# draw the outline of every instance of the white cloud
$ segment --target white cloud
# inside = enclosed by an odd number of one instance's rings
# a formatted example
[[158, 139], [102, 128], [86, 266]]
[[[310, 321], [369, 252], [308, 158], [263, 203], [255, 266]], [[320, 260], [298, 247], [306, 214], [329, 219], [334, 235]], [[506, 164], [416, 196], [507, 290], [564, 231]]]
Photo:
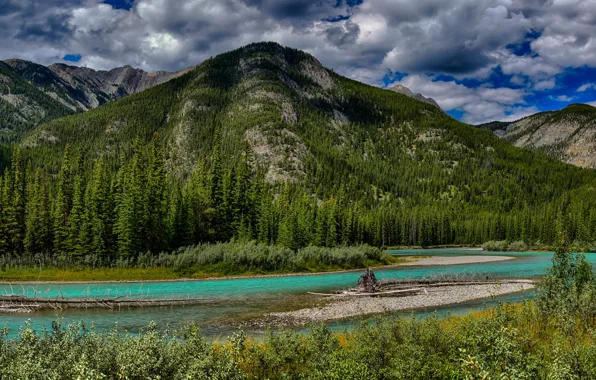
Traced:
[[450, 82], [434, 80], [431, 76], [416, 74], [407, 76], [397, 83], [404, 85], [414, 92], [418, 92], [435, 99], [442, 109], [447, 111], [454, 110], [459, 110], [463, 111], [462, 121], [472, 124], [478, 124], [495, 120], [505, 120], [511, 118], [536, 112], [535, 108], [526, 105], [524, 98], [527, 94], [524, 90], [505, 88], [492, 88], [482, 87], [470, 88], [452, 81]]
[[560, 96], [550, 97], [560, 102], [569, 102], [573, 100], [574, 98], [567, 95], [558, 95]]
[[590, 89], [596, 89], [596, 83], [587, 83], [581, 86], [577, 89], [577, 92], [584, 92]]
[[538, 82], [534, 84], [533, 88], [538, 91], [553, 89], [556, 85], [556, 80], [553, 78], [545, 80], [543, 80]]

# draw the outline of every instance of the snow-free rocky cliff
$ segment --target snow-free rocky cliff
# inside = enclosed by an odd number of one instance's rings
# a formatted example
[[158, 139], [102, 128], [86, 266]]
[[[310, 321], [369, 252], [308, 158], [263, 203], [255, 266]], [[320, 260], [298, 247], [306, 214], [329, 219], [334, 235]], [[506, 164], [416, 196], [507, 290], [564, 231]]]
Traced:
[[596, 108], [586, 104], [572, 104], [559, 111], [544, 112], [535, 114], [514, 122], [495, 122], [479, 125], [480, 128], [490, 129], [496, 135], [517, 146], [540, 150], [553, 157], [577, 166], [589, 168], [596, 168]]

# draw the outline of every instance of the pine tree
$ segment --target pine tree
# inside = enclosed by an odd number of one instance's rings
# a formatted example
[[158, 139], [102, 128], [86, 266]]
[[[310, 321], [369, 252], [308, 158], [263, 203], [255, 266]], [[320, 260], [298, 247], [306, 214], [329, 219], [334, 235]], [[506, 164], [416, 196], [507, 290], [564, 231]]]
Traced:
[[123, 258], [129, 258], [141, 252], [147, 245], [145, 240], [147, 224], [146, 223], [147, 218], [145, 215], [146, 209], [143, 182], [142, 167], [139, 154], [135, 153], [132, 158], [129, 164], [121, 168], [118, 177], [119, 184], [116, 186], [121, 194], [116, 206], [117, 212], [115, 224], [115, 232], [117, 239], [118, 255]]
[[90, 225], [91, 236], [90, 245], [90, 250], [99, 260], [103, 260], [107, 256], [110, 236], [110, 218], [109, 187], [110, 181], [107, 179], [103, 159], [100, 157], [94, 165], [93, 172], [88, 188], [87, 197], [85, 205], [88, 213], [87, 220]]
[[67, 244], [71, 253], [78, 256], [82, 256], [88, 253], [81, 244], [79, 239], [81, 230], [84, 224], [85, 208], [85, 197], [86, 187], [84, 178], [82, 172], [82, 162], [79, 156], [77, 170], [74, 177], [73, 199], [72, 208], [70, 212], [68, 223], [68, 237]]
[[214, 217], [215, 211], [212, 205], [210, 196], [211, 192], [209, 176], [204, 158], [197, 161], [185, 191], [188, 195], [189, 220], [191, 235], [194, 243], [209, 242], [214, 233], [212, 230], [212, 221]]
[[215, 217], [213, 221], [213, 229], [215, 233], [215, 239], [219, 240], [221, 236], [221, 230], [224, 228], [223, 221], [225, 217], [223, 207], [222, 209], [223, 199], [223, 172], [220, 154], [221, 134], [220, 130], [218, 127], [215, 132], [211, 161], [210, 174], [210, 182], [211, 192], [210, 197], [212, 204], [216, 210]]
[[170, 231], [170, 245], [173, 247], [179, 247], [191, 245], [193, 241], [192, 237], [191, 224], [189, 220], [188, 191], [181, 192], [183, 191], [178, 187], [175, 191], [173, 197], [170, 203], [169, 221]]
[[21, 167], [20, 149], [17, 146], [13, 151], [12, 161], [11, 168], [12, 166], [11, 176], [8, 187], [8, 201], [6, 209], [6, 221], [9, 250], [16, 253], [21, 253], [24, 249], [25, 225], [26, 206], [25, 187], [25, 174]]
[[26, 234], [24, 241], [25, 248], [30, 254], [39, 253], [46, 253], [50, 251], [51, 247], [51, 223], [49, 207], [49, 201], [46, 182], [41, 169], [36, 170], [34, 182], [30, 188], [29, 196], [27, 206]]
[[148, 248], [153, 252], [160, 252], [166, 248], [167, 195], [167, 184], [166, 171], [164, 159], [164, 153], [161, 141], [157, 132], [153, 136], [152, 148], [147, 183], [146, 215], [147, 217], [147, 238]]
[[54, 248], [56, 253], [60, 255], [64, 255], [68, 253], [71, 247], [68, 246], [69, 229], [68, 222], [70, 211], [72, 208], [72, 200], [73, 190], [72, 177], [71, 154], [70, 147], [68, 144], [63, 155], [62, 164], [58, 177], [57, 190], [54, 203], [53, 223], [54, 237]]
[[331, 248], [337, 246], [338, 239], [337, 226], [337, 207], [335, 199], [332, 197], [329, 202], [330, 202], [327, 225], [328, 227], [325, 243], [326, 246]]
[[0, 254], [7, 254], [10, 252], [10, 248], [8, 228], [8, 221], [9, 223], [8, 212], [12, 185], [11, 180], [12, 176], [10, 170], [6, 170], [3, 177], [0, 177]]

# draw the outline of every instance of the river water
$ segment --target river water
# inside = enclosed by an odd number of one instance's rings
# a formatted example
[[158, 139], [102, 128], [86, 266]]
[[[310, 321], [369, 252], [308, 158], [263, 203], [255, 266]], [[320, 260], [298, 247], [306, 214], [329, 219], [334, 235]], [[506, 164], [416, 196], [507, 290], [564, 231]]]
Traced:
[[[90, 309], [72, 309], [64, 311], [47, 311], [16, 315], [0, 315], [0, 327], [7, 326], [13, 336], [26, 321], [36, 329], [50, 326], [53, 320], [61, 319], [64, 324], [80, 321], [99, 330], [112, 328], [116, 323], [119, 327], [135, 333], [153, 321], [161, 328], [170, 327], [175, 328], [186, 322], [196, 322], [202, 325], [204, 333], [209, 336], [226, 335], [231, 330], [220, 323], [259, 315], [266, 311], [285, 310], [310, 301], [307, 292], [322, 292], [354, 286], [359, 278], [360, 272], [350, 272], [305, 276], [289, 276], [281, 277], [141, 283], [62, 284], [40, 285], [0, 285], [0, 294], [23, 294], [45, 298], [79, 298], [83, 297], [98, 298], [108, 298], [121, 297], [133, 299], [144, 298], [204, 298], [212, 301], [207, 304], [163, 307], [125, 308], [120, 310]], [[402, 256], [421, 255], [430, 256], [494, 255], [515, 257], [516, 259], [498, 262], [435, 267], [399, 267], [374, 271], [378, 279], [405, 278], [419, 279], [439, 274], [477, 274], [500, 278], [530, 278], [544, 275], [551, 264], [552, 253], [538, 252], [487, 252], [470, 249], [437, 249], [433, 250], [409, 250], [391, 251], [393, 255]], [[497, 298], [435, 309], [418, 311], [414, 314], [423, 316], [431, 312], [459, 314], [482, 309], [502, 301], [517, 301], [530, 295], [510, 295]], [[587, 260], [596, 265], [596, 254], [587, 254]], [[332, 325], [338, 328], [346, 325], [342, 323]]]

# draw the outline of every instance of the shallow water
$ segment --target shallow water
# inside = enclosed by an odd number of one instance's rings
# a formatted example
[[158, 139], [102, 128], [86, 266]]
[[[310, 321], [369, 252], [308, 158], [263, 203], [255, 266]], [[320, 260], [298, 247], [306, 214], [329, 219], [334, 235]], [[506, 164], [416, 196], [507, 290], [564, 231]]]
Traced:
[[[361, 272], [345, 273], [331, 273], [319, 275], [219, 280], [203, 280], [179, 282], [131, 283], [24, 285], [0, 285], [0, 294], [23, 294], [47, 298], [63, 297], [68, 298], [88, 297], [106, 298], [122, 297], [134, 299], [143, 298], [197, 298], [216, 299], [216, 302], [201, 305], [139, 308], [125, 308], [118, 310], [90, 309], [86, 310], [48, 311], [17, 315], [0, 315], [0, 326], [5, 325], [11, 330], [11, 335], [17, 332], [19, 327], [29, 320], [32, 327], [39, 329], [60, 318], [66, 323], [83, 320], [87, 326], [94, 324], [97, 329], [107, 329], [117, 325], [134, 333], [154, 320], [160, 328], [180, 326], [184, 322], [196, 322], [204, 326], [204, 333], [210, 337], [228, 333], [229, 329], [216, 323], [231, 319], [238, 319], [268, 311], [287, 309], [291, 302], [308, 302], [307, 292], [322, 292], [354, 286]], [[402, 256], [420, 255], [429, 256], [495, 255], [515, 256], [515, 259], [500, 262], [432, 267], [414, 267], [392, 268], [374, 271], [378, 279], [399, 278], [423, 278], [436, 274], [453, 273], [482, 274], [503, 278], [529, 278], [544, 275], [551, 263], [552, 253], [536, 252], [487, 252], [470, 249], [435, 249], [431, 250], [413, 250], [391, 251], [393, 255]], [[517, 295], [510, 296], [429, 310], [416, 311], [414, 315], [423, 316], [436, 310], [440, 313], [465, 313], [474, 310], [480, 310], [502, 300], [507, 301], [516, 300]], [[587, 254], [587, 260], [596, 265], [596, 254]], [[331, 324], [337, 328], [345, 328], [345, 323]]]

